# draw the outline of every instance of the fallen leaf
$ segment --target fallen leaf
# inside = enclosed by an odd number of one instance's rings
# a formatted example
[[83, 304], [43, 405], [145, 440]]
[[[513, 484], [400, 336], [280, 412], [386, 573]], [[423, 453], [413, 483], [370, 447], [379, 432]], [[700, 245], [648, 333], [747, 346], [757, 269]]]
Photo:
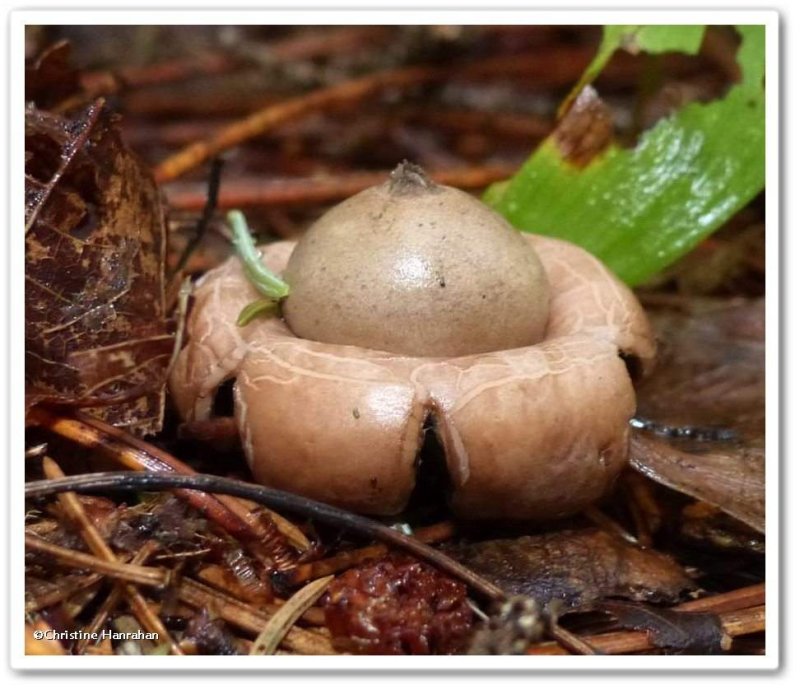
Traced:
[[716, 506], [759, 532], [764, 532], [765, 489], [764, 484], [764, 453], [746, 449], [733, 452], [707, 452], [687, 453], [638, 431], [634, 431], [631, 438], [630, 461], [633, 467], [646, 476], [656, 482]]
[[676, 426], [722, 426], [734, 429], [739, 437], [750, 445], [763, 447], [765, 412], [765, 353], [764, 346], [765, 316], [763, 299], [737, 300], [688, 300], [686, 310], [650, 312], [650, 316], [659, 344], [659, 361], [651, 376], [639, 385], [637, 391], [637, 412], [645, 417]]
[[729, 649], [731, 640], [724, 631], [718, 615], [711, 613], [689, 612], [661, 609], [640, 604], [635, 605], [621, 602], [604, 602], [600, 608], [614, 616], [621, 627], [647, 632], [650, 639], [654, 646], [696, 654], [719, 654]]
[[80, 91], [78, 71], [70, 63], [70, 57], [71, 49], [68, 41], [62, 40], [53, 44], [43, 51], [31, 64], [26, 66], [25, 81], [25, 97], [26, 103], [34, 103], [38, 108], [46, 110], [60, 103], [65, 99]]
[[26, 108], [26, 395], [28, 404], [44, 400], [81, 405], [96, 405], [89, 410], [106, 421], [145, 434], [160, 430], [163, 408], [165, 375], [174, 342], [165, 317], [164, 288], [165, 225], [158, 192], [150, 173], [125, 147], [110, 115], [98, 101], [71, 121], [30, 107]]
[[652, 480], [717, 507], [760, 532], [764, 532], [765, 488], [765, 456], [764, 301], [760, 299], [725, 302], [694, 301], [688, 312], [658, 314], [652, 320], [661, 343], [659, 363], [651, 377], [642, 383], [637, 393], [638, 415], [675, 427], [722, 427], [735, 431], [736, 439], [718, 441], [657, 437], [634, 430], [631, 439], [630, 463], [634, 468]]
[[603, 29], [603, 36], [595, 56], [564, 102], [559, 114], [563, 114], [566, 109], [584, 88], [598, 77], [610, 59], [619, 48], [633, 54], [643, 51], [653, 54], [672, 52], [682, 52], [693, 55], [699, 50], [705, 30], [704, 25], [606, 25]]
[[765, 555], [765, 542], [764, 535], [748, 527], [726, 513], [707, 503], [699, 501], [688, 505], [681, 511], [679, 528], [682, 539], [699, 545], [706, 550], [709, 546], [721, 551], [753, 555]]
[[594, 603], [607, 597], [618, 597], [651, 601], [675, 601], [683, 591], [691, 589], [693, 585], [680, 566], [669, 557], [656, 551], [632, 545], [600, 529], [587, 529], [576, 531], [570, 530], [534, 536], [476, 542], [470, 544], [449, 546], [446, 550], [465, 565], [494, 582], [508, 593], [529, 596], [544, 606], [554, 601], [562, 602], [568, 610], [590, 609]]

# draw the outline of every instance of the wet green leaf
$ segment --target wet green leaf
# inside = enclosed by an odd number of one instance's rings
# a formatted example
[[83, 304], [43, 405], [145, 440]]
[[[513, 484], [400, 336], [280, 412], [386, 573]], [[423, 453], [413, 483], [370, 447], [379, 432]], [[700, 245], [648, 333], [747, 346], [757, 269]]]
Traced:
[[633, 53], [644, 51], [654, 54], [669, 52], [679, 52], [694, 54], [699, 50], [706, 27], [701, 25], [609, 25], [604, 27], [603, 37], [596, 55], [566, 99], [565, 104], [570, 103], [584, 87], [597, 77], [617, 49], [623, 49]]
[[[548, 137], [514, 177], [489, 189], [485, 199], [520, 229], [566, 239], [580, 245], [597, 255], [628, 284], [639, 284], [678, 259], [727, 220], [763, 189], [765, 169], [764, 26], [739, 26], [742, 39], [738, 57], [742, 71], [742, 81], [730, 89], [725, 98], [705, 104], [691, 103], [643, 134], [634, 149], [623, 149], [611, 144], [585, 165], [580, 167], [566, 157], [555, 133]], [[675, 45], [662, 37], [658, 46]]]

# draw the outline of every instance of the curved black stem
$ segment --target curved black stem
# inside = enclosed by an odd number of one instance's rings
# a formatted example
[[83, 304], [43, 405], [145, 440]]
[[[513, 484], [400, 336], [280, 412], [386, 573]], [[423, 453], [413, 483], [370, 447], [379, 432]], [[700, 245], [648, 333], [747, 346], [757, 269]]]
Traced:
[[218, 204], [218, 197], [224, 162], [223, 158], [219, 157], [212, 158], [208, 181], [208, 188], [206, 200], [202, 214], [197, 223], [193, 234], [183, 251], [170, 277], [178, 276], [186, 265], [190, 257], [198, 247], [204, 236]]
[[235, 496], [256, 502], [273, 510], [300, 514], [331, 526], [383, 541], [405, 550], [431, 563], [460, 580], [490, 600], [503, 601], [507, 597], [503, 590], [443, 553], [417, 540], [378, 522], [329, 505], [286, 492], [238, 480], [202, 474], [182, 475], [166, 473], [119, 472], [101, 472], [71, 476], [59, 479], [34, 481], [26, 484], [25, 492], [26, 498], [42, 497], [64, 492], [121, 491], [156, 491], [180, 488]]

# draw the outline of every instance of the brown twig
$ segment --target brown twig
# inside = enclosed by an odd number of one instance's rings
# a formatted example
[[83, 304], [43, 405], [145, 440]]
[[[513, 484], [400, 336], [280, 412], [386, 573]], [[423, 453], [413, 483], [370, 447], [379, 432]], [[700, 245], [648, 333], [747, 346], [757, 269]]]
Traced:
[[582, 655], [596, 655], [602, 652], [594, 645], [582, 637], [570, 631], [558, 624], [556, 620], [551, 620], [548, 625], [548, 632], [555, 642], [563, 648], [568, 653]]
[[[81, 537], [92, 552], [98, 557], [111, 564], [120, 564], [117, 556], [108, 545], [88, 517], [77, 495], [72, 492], [66, 492], [58, 495], [57, 499], [68, 518], [78, 529]], [[109, 598], [117, 591], [117, 598], [124, 596], [128, 601], [135, 617], [146, 631], [155, 633], [159, 642], [167, 644], [173, 654], [182, 655], [182, 653], [161, 621], [150, 609], [146, 600], [136, 587], [128, 583], [118, 583]], [[53, 459], [46, 456], [43, 460], [44, 475], [50, 479], [59, 479], [65, 476], [58, 465]], [[98, 623], [98, 630], [105, 620], [104, 616]], [[127, 567], [140, 565], [133, 562]]]
[[[157, 85], [165, 85], [199, 76], [206, 77], [227, 72], [238, 64], [237, 60], [232, 59], [230, 55], [219, 53], [207, 53], [199, 55], [194, 55], [189, 58], [180, 58], [167, 60], [149, 65], [124, 67], [119, 70], [112, 76], [127, 88], [134, 88]], [[89, 73], [81, 77], [85, 87], [90, 87], [94, 83], [101, 84], [106, 82], [108, 78], [108, 72]]]
[[721, 614], [765, 604], [765, 584], [761, 583], [720, 594], [702, 598], [693, 601], [685, 602], [674, 607], [675, 610], [693, 612], [707, 612]]
[[96, 98], [116, 94], [129, 89], [153, 85], [166, 84], [189, 79], [195, 76], [206, 76], [225, 73], [237, 64], [230, 56], [219, 54], [193, 55], [190, 59], [175, 59], [141, 67], [127, 67], [117, 71], [85, 72], [80, 77], [82, 92], [70, 96], [53, 107], [53, 112], [64, 113], [71, 111]]
[[[587, 637], [583, 639], [604, 654], [627, 654], [648, 651], [654, 649], [647, 631], [626, 631], [599, 634]], [[762, 632], [765, 627], [765, 606], [757, 606], [740, 611], [721, 614], [720, 619], [724, 633], [731, 637], [735, 637], [751, 633]], [[528, 653], [534, 655], [562, 655], [570, 653], [564, 647], [553, 643], [545, 643], [530, 649]]]
[[163, 183], [179, 177], [211, 157], [260, 135], [276, 127], [304, 116], [345, 103], [354, 103], [388, 88], [403, 88], [441, 79], [449, 73], [445, 70], [423, 67], [414, 67], [375, 73], [362, 78], [348, 81], [329, 87], [316, 90], [309, 93], [268, 106], [225, 128], [209, 139], [192, 144], [166, 159], [155, 168], [157, 182]]
[[38, 595], [32, 595], [26, 591], [26, 600], [25, 609], [26, 613], [31, 613], [46, 608], [51, 607], [68, 599], [81, 591], [96, 588], [103, 581], [104, 577], [101, 573], [91, 573], [81, 577], [67, 586], [59, 586], [51, 591]]
[[766, 606], [757, 606], [747, 609], [721, 614], [722, 626], [725, 632], [731, 637], [736, 637], [753, 633], [765, 631], [766, 622]]
[[[173, 472], [184, 475], [196, 474], [192, 468], [166, 452], [136, 437], [122, 429], [114, 427], [81, 412], [73, 412], [73, 416], [61, 415], [42, 406], [31, 408], [28, 414], [28, 421], [89, 449], [98, 449], [123, 467], [138, 471]], [[230, 496], [214, 496], [194, 491], [178, 491], [176, 493], [218, 525], [250, 547], [255, 555], [265, 559], [270, 557], [263, 545], [274, 539], [274, 534], [252, 509], [252, 505]], [[298, 539], [299, 530], [284, 519], [274, 519], [275, 525], [281, 532], [288, 531], [287, 538]]]
[[[197, 609], [208, 609], [227, 622], [241, 629], [256, 635], [265, 627], [269, 619], [263, 610], [241, 602], [225, 594], [187, 578], [183, 578], [177, 588], [177, 597], [182, 601]], [[282, 644], [290, 650], [303, 654], [332, 654], [336, 653], [328, 639], [321, 635], [295, 626], [284, 637]]]
[[[673, 610], [716, 613], [720, 616], [723, 632], [732, 637], [763, 631], [765, 626], [764, 585], [762, 584], [719, 595], [709, 597], [675, 606]], [[652, 650], [653, 646], [647, 632], [639, 631], [620, 631], [587, 636], [582, 639], [601, 652], [607, 654], [625, 654]], [[563, 645], [549, 642], [537, 645], [529, 649], [529, 654], [540, 655], [562, 655], [570, 653]]]
[[[343, 571], [371, 558], [379, 558], [387, 554], [390, 549], [386, 544], [375, 544], [370, 546], [339, 553], [329, 558], [302, 564], [288, 571], [281, 573], [281, 581], [288, 586], [296, 586], [305, 582]], [[443, 541], [452, 537], [455, 531], [455, 525], [448, 521], [417, 529], [413, 534], [414, 538], [427, 544]]]
[[530, 147], [551, 133], [555, 125], [551, 118], [543, 117], [534, 113], [517, 113], [435, 107], [429, 105], [421, 106], [414, 104], [402, 109], [396, 116], [399, 120], [462, 133], [479, 133], [524, 140]]
[[[451, 108], [413, 103], [397, 111], [392, 108], [384, 113], [385, 129], [402, 124], [407, 124], [459, 134], [471, 134], [478, 133], [500, 139], [520, 141], [530, 148], [551, 133], [555, 125], [552, 119], [530, 112], [519, 113], [463, 108]], [[215, 130], [231, 125], [235, 120], [218, 118], [210, 120], [207, 116], [201, 119], [185, 119], [175, 122], [137, 122], [126, 130], [126, 140], [131, 146], [140, 147], [151, 145], [155, 141], [164, 146], [171, 147], [183, 146], [212, 136]], [[325, 136], [329, 132], [339, 132], [344, 125], [329, 121], [309, 122], [307, 126], [299, 129], [291, 126], [273, 130], [272, 135], [277, 140], [284, 140], [306, 134], [315, 137]]]
[[191, 144], [166, 159], [154, 169], [157, 182], [166, 182], [179, 177], [211, 157], [274, 129], [288, 122], [343, 104], [355, 104], [366, 98], [389, 88], [406, 88], [447, 79], [493, 77], [500, 73], [505, 76], [534, 75], [542, 85], [571, 83], [573, 79], [591, 59], [593, 49], [587, 47], [585, 57], [577, 56], [574, 48], [567, 49], [568, 60], [556, 51], [499, 57], [449, 69], [434, 67], [412, 67], [383, 71], [323, 88], [289, 99], [269, 104], [248, 116], [222, 129], [208, 139]]
[[[81, 74], [81, 83], [85, 92], [94, 96], [150, 86], [164, 86], [198, 77], [206, 77], [228, 73], [245, 61], [241, 57], [222, 52], [209, 52], [201, 54], [167, 60], [148, 65], [123, 67], [113, 72], [101, 71]], [[362, 48], [364, 40], [375, 40], [379, 38], [384, 27], [344, 27], [330, 31], [308, 35], [293, 36], [270, 43], [264, 50], [264, 56], [274, 60], [295, 60], [342, 53], [352, 49], [356, 45]], [[60, 105], [59, 111], [75, 106], [73, 102], [70, 106]]]
[[[349, 26], [331, 28], [327, 30], [294, 34], [283, 39], [275, 41], [263, 47], [261, 57], [273, 61], [307, 60], [311, 58], [316, 58], [350, 53], [355, 50], [363, 50], [365, 46], [387, 40], [391, 28], [384, 26]], [[255, 54], [250, 54], [258, 58]]]
[[[346, 198], [388, 179], [389, 171], [345, 173], [320, 177], [269, 179], [254, 177], [241, 177], [223, 184], [218, 199], [218, 208], [225, 209], [255, 206], [285, 206], [328, 203]], [[436, 182], [464, 189], [482, 189], [491, 183], [506, 179], [516, 171], [517, 165], [487, 165], [436, 171], [430, 175]], [[185, 211], [198, 211], [206, 204], [206, 191], [202, 185], [194, 183], [174, 183], [164, 187], [171, 207]]]
[[[119, 465], [128, 469], [140, 471], [173, 471], [183, 474], [193, 474], [194, 470], [177, 459], [173, 459], [155, 447], [145, 443], [146, 448], [139, 447], [139, 440], [116, 428], [77, 412], [72, 416], [66, 416], [40, 406], [31, 409], [28, 416], [30, 422], [88, 449], [99, 449]], [[248, 525], [218, 498], [201, 494], [197, 492], [179, 491], [175, 493], [186, 499], [190, 504], [234, 536], [245, 541], [251, 541], [257, 537]]]
[[224, 159], [218, 157], [212, 159], [205, 194], [206, 198], [202, 208], [202, 214], [196, 225], [193, 235], [187, 243], [173, 270], [172, 277], [174, 279], [182, 274], [184, 268], [189, 258], [202, 240], [211, 220], [215, 210], [218, 206], [219, 189], [221, 182]]
[[[85, 636], [80, 637], [75, 647], [75, 654], [79, 655], [84, 653], [93, 635], [99, 632], [123, 596], [129, 595], [126, 586], [121, 583], [117, 583], [103, 602], [90, 622], [84, 629]], [[158, 548], [158, 544], [153, 541], [147, 541], [133, 557], [130, 564], [137, 565], [143, 565]], [[165, 639], [169, 641], [169, 646], [174, 653], [182, 653], [176, 646], [170, 635], [162, 639], [159, 631], [151, 627], [152, 631], [159, 634], [159, 643]], [[152, 612], [149, 607], [146, 607], [146, 617], [154, 617], [162, 628], [160, 621]]]
[[63, 547], [26, 532], [25, 537], [25, 544], [27, 549], [50, 556], [60, 563], [73, 568], [90, 570], [129, 583], [162, 588], [168, 583], [169, 573], [165, 569], [145, 566], [139, 566], [116, 562], [110, 562], [95, 556]]

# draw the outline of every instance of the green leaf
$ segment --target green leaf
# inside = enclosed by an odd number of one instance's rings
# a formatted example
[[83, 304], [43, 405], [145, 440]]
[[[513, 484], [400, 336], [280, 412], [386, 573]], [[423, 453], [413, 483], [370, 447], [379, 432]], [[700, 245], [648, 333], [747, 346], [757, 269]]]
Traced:
[[[738, 56], [743, 78], [724, 98], [707, 104], [692, 103], [643, 134], [633, 150], [612, 146], [582, 169], [565, 160], [553, 135], [546, 140], [513, 178], [489, 189], [484, 199], [522, 230], [567, 239], [593, 252], [630, 285], [641, 283], [678, 259], [727, 220], [763, 189], [765, 171], [764, 26], [749, 25], [737, 28], [743, 37]], [[676, 46], [663, 34], [655, 46]], [[652, 41], [655, 34], [640, 31], [635, 36]]]
[[681, 52], [695, 55], [700, 47], [705, 30], [705, 25], [609, 25], [604, 27], [603, 36], [596, 55], [559, 109], [562, 113], [584, 87], [595, 80], [617, 49], [624, 49], [632, 53], [644, 51], [654, 54], [669, 52]]

